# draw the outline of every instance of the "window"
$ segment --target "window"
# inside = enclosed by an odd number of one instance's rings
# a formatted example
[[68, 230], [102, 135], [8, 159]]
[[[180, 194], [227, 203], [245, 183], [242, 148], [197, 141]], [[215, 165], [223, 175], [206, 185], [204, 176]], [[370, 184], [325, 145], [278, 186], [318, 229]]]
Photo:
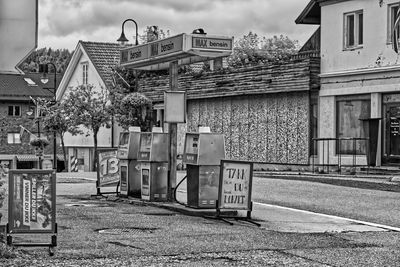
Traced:
[[21, 144], [20, 133], [8, 133], [8, 144]]
[[21, 116], [21, 107], [19, 106], [8, 106], [8, 115], [11, 116]]
[[82, 76], [83, 80], [82, 81], [83, 85], [87, 85], [88, 83], [88, 63], [83, 63], [82, 66]]
[[363, 12], [361, 11], [355, 11], [357, 12], [353, 12], [344, 14], [344, 48], [347, 49], [362, 47], [363, 43]]
[[[363, 123], [359, 118], [365, 118], [370, 117], [370, 101], [369, 96], [349, 96], [347, 97], [343, 97], [337, 98], [337, 127], [336, 132], [337, 138], [364, 138], [365, 134], [363, 128]], [[354, 142], [351, 140], [344, 140], [340, 142], [340, 152], [343, 154], [351, 154], [355, 153], [360, 154], [366, 154], [366, 141], [360, 140]], [[339, 151], [339, 147], [337, 147], [337, 151]]]
[[[388, 13], [390, 17], [389, 16], [388, 37], [388, 43], [392, 43], [393, 26], [394, 26], [396, 15], [397, 11], [399, 7], [399, 5], [397, 2], [396, 4], [390, 5], [389, 8], [389, 13]], [[400, 29], [400, 24], [398, 27], [399, 31]]]

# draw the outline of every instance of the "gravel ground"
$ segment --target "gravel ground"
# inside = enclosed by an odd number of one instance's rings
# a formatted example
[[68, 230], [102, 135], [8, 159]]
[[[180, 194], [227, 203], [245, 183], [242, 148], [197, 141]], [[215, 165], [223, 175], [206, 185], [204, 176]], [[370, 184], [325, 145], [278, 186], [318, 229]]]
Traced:
[[[96, 191], [95, 184], [84, 179], [84, 183], [57, 183], [57, 205], [58, 243], [54, 256], [49, 256], [47, 248], [8, 247], [0, 243], [0, 266], [171, 266], [378, 266], [397, 266], [400, 261], [400, 233], [393, 232], [339, 233], [316, 233], [312, 234], [292, 233], [281, 233], [242, 222], [235, 222], [232, 226], [220, 221], [191, 216], [186, 216], [176, 212], [142, 204], [128, 204], [118, 200], [110, 201], [103, 198], [91, 197]], [[49, 240], [47, 236], [24, 236], [14, 241], [31, 240]]]

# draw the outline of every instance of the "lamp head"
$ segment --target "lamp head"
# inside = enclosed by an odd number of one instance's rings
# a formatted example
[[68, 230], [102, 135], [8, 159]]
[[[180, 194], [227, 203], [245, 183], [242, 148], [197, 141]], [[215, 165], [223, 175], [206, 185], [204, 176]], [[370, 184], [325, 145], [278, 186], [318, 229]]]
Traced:
[[47, 84], [49, 80], [48, 75], [47, 77], [46, 73], [43, 73], [43, 74], [40, 79], [40, 80], [43, 84]]
[[127, 42], [129, 41], [126, 37], [124, 33], [124, 31], [122, 31], [121, 35], [118, 39], [117, 42], [118, 42], [122, 45], [123, 45]]
[[206, 31], [205, 33], [204, 29], [200, 28], [193, 30], [192, 34], [199, 34], [206, 35]]

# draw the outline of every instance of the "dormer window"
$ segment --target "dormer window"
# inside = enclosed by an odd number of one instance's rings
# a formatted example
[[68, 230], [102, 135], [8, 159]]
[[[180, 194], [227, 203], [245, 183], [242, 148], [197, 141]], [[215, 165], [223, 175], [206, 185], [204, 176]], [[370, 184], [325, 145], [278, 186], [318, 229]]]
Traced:
[[82, 63], [82, 81], [83, 85], [87, 85], [88, 83], [88, 63], [86, 62], [84, 63]]
[[358, 48], [362, 47], [363, 43], [363, 11], [361, 10], [359, 11], [352, 12], [346, 13], [344, 15], [344, 49], [349, 49]]

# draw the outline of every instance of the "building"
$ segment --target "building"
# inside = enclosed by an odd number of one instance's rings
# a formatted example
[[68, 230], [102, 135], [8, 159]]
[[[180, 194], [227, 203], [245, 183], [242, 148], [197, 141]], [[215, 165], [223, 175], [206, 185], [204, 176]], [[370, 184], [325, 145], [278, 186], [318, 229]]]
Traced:
[[[45, 163], [52, 166], [53, 154], [53, 133], [44, 132], [39, 120], [35, 118], [36, 110], [34, 99], [39, 97], [52, 99], [54, 95], [53, 91], [54, 87], [53, 80], [44, 86], [40, 81], [40, 74], [36, 73], [28, 74], [0, 74], [0, 116], [1, 120], [0, 125], [0, 160], [3, 165], [19, 169], [39, 168], [39, 162], [34, 149], [29, 143], [31, 139], [37, 136], [45, 137], [50, 141], [50, 145], [46, 147], [43, 158]], [[52, 73], [49, 78], [54, 77]], [[60, 155], [59, 160], [63, 159]], [[21, 129], [27, 129], [22, 132]]]
[[[395, 15], [399, 7], [399, 2], [392, 0], [383, 1], [373, 0], [353, 0], [343, 1], [311, 0], [297, 19], [295, 23], [320, 25], [321, 87], [319, 94], [318, 136], [322, 138], [373, 137], [363, 129], [363, 119], [374, 118], [380, 121], [377, 132], [376, 159], [373, 163], [378, 166], [396, 164], [400, 163], [400, 138], [399, 134], [400, 112], [400, 68], [399, 55], [392, 48], [392, 33]], [[339, 153], [343, 164], [351, 164], [354, 153], [358, 164], [366, 164], [366, 155], [368, 151], [368, 146], [365, 141], [359, 140], [354, 145], [352, 141], [330, 142], [328, 153], [325, 147], [324, 154], [320, 143], [319, 150], [319, 162], [328, 159], [333, 163], [337, 163]]]
[[[79, 85], [91, 84], [100, 90], [102, 88], [109, 89], [113, 84], [113, 70], [119, 63], [119, 45], [115, 43], [87, 42], [79, 41], [69, 64], [60, 83], [57, 92], [57, 99], [59, 100], [68, 93], [68, 90]], [[65, 145], [68, 150], [69, 163], [68, 170], [89, 171], [94, 171], [94, 143], [92, 135], [83, 135], [73, 136], [67, 132], [64, 138]], [[99, 131], [98, 138], [98, 148], [111, 148], [116, 147], [119, 135], [120, 127], [114, 127], [108, 128], [104, 127]], [[84, 129], [85, 133], [88, 131]]]
[[[224, 69], [198, 74], [183, 74], [179, 76], [179, 90], [187, 90], [187, 123], [178, 125], [178, 154], [183, 154], [185, 133], [197, 131], [199, 125], [210, 127], [213, 132], [225, 134], [227, 158], [265, 163], [308, 165], [312, 151], [311, 139], [315, 134], [316, 121], [313, 117], [319, 88], [319, 58], [305, 50], [301, 56], [285, 62], [234, 69]], [[112, 79], [113, 68], [119, 63], [119, 45], [110, 43], [84, 42], [80, 41], [57, 91], [57, 98], [61, 99], [70, 87], [88, 83], [109, 88], [113, 86]], [[138, 80], [138, 87], [141, 92], [151, 99], [157, 114], [157, 120], [163, 126], [163, 94], [169, 85], [169, 75], [155, 75]], [[93, 142], [91, 136], [68, 136], [64, 139], [68, 148], [69, 158], [77, 158], [80, 171], [91, 171], [93, 166]], [[108, 129], [104, 128], [100, 134], [99, 148], [116, 147], [121, 129], [116, 125]]]

